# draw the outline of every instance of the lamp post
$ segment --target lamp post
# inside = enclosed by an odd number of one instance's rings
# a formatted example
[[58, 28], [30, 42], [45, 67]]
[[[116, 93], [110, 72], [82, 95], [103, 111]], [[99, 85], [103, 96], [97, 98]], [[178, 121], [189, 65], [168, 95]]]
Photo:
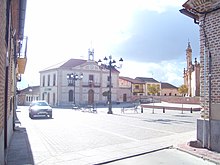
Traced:
[[33, 89], [31, 87], [29, 90], [30, 94], [31, 92], [31, 97], [30, 102], [33, 101]]
[[121, 68], [122, 66], [123, 59], [121, 57], [119, 61], [119, 65], [118, 67], [116, 65], [116, 61], [112, 59], [112, 57], [110, 54], [109, 59], [106, 57], [104, 58], [105, 64], [102, 64], [102, 62], [99, 58], [98, 65], [101, 66], [101, 64], [104, 68], [109, 69], [109, 84], [108, 99], [108, 112], [106, 113], [111, 114], [113, 114], [112, 107], [112, 90], [111, 92], [112, 86], [112, 69], [114, 68]]
[[75, 90], [76, 84], [74, 83], [78, 80], [81, 80], [83, 78], [83, 74], [82, 73], [79, 75], [75, 73], [70, 73], [72, 74], [67, 74], [68, 87], [69, 86], [73, 86], [74, 87], [73, 104], [75, 107]]

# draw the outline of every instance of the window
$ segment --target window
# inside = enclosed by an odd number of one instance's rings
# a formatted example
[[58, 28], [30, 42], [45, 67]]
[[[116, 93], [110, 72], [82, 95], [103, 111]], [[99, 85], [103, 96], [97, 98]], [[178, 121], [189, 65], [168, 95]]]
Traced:
[[55, 101], [56, 97], [55, 99], [56, 96], [54, 92], [53, 94], [53, 105], [55, 105]]
[[48, 93], [47, 96], [47, 101], [49, 105], [50, 103], [50, 93]]
[[92, 87], [93, 86], [94, 76], [93, 75], [89, 75], [89, 87]]
[[45, 76], [43, 76], [43, 83], [42, 85], [44, 88], [45, 84]]
[[70, 90], [69, 93], [69, 102], [73, 102], [73, 90]]
[[56, 74], [54, 74], [53, 77], [53, 86], [57, 85], [56, 84]]
[[89, 75], [89, 81], [94, 81], [94, 76], [93, 75]]
[[135, 85], [135, 89], [139, 89], [139, 85]]
[[50, 75], [48, 75], [48, 84], [46, 85], [50, 86]]

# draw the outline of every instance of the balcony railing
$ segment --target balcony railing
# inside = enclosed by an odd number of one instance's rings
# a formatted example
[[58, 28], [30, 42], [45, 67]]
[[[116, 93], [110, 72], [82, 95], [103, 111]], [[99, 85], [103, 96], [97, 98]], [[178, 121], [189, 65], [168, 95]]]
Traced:
[[101, 87], [101, 83], [95, 82], [83, 82], [82, 86], [85, 87]]
[[144, 90], [142, 89], [133, 89], [133, 92], [136, 93], [144, 93]]

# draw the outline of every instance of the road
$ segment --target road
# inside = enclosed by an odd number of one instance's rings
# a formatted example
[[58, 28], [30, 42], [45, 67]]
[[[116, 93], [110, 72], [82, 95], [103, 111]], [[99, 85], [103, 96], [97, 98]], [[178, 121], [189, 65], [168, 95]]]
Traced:
[[112, 115], [106, 113], [108, 109], [98, 109], [98, 114], [72, 110], [70, 109], [53, 109], [53, 119], [38, 118], [34, 119], [30, 119], [28, 116], [28, 111], [27, 107], [18, 107], [17, 115], [23, 127], [25, 127], [27, 132], [29, 141], [35, 164], [97, 164], [101, 162], [107, 162], [112, 160], [150, 152], [156, 150], [166, 148], [173, 145], [186, 142], [190, 140], [194, 140], [196, 134], [195, 130], [196, 126], [196, 120], [199, 116], [199, 112], [190, 113], [185, 111], [183, 115], [178, 111], [167, 111], [163, 114], [160, 110], [156, 110], [153, 115], [150, 110], [145, 110], [144, 113], [140, 113], [136, 114], [132, 112], [120, 113], [120, 109], [113, 109], [114, 114]]

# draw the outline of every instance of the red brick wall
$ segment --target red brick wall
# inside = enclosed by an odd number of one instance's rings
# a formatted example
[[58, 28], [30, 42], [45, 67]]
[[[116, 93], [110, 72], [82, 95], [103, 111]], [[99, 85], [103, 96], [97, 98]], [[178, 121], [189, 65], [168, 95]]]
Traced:
[[0, 133], [1, 135], [4, 124], [4, 101], [5, 95], [4, 91], [5, 87], [5, 73], [6, 49], [6, 43], [5, 39], [6, 29], [6, 0], [0, 0]]
[[183, 104], [181, 103], [188, 104], [200, 104], [200, 97], [182, 97], [178, 96], [180, 97], [168, 96], [161, 96], [160, 99], [162, 101], [170, 103], [178, 103]]

